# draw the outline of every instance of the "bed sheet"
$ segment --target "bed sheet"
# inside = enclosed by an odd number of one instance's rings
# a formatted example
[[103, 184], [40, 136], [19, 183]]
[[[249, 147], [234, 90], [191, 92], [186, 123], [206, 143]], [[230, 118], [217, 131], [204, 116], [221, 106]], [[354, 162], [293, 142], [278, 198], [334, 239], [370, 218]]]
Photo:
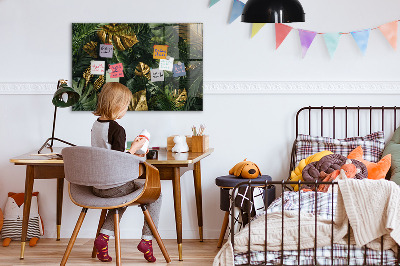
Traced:
[[[280, 197], [270, 204], [267, 210], [267, 214], [282, 211], [282, 202], [284, 210], [298, 210], [300, 207], [300, 211], [315, 214], [323, 218], [331, 220], [335, 213], [337, 194], [333, 193], [313, 192], [314, 191], [302, 192], [287, 191]], [[332, 264], [331, 246], [327, 246], [316, 249], [317, 259], [317, 265], [343, 265], [347, 265], [348, 255], [348, 245], [333, 244], [333, 254], [334, 260]], [[365, 265], [364, 262], [368, 265], [381, 265], [381, 252], [367, 248], [350, 245], [350, 265]], [[300, 265], [314, 265], [314, 249], [304, 249], [300, 251]], [[298, 257], [297, 250], [285, 250], [283, 254], [283, 261], [284, 265], [298, 265]], [[281, 251], [267, 251], [267, 265], [281, 265]], [[254, 251], [250, 253], [250, 265], [264, 264], [265, 256], [265, 252]], [[392, 250], [385, 250], [383, 253], [383, 265], [395, 265], [396, 261], [396, 256]], [[235, 265], [244, 265], [248, 264], [248, 253], [235, 254]], [[265, 214], [265, 212], [256, 216], [253, 220]]]

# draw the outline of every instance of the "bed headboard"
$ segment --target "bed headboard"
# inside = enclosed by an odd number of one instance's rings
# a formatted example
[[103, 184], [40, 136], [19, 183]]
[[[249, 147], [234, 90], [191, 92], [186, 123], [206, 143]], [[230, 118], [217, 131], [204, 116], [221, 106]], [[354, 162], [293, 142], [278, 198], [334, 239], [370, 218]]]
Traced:
[[[399, 116], [397, 114], [400, 108], [395, 106], [389, 107], [383, 106], [379, 107], [369, 106], [370, 107], [352, 106], [332, 106], [328, 107], [320, 106], [318, 107], [312, 106], [300, 108], [296, 115], [296, 137], [300, 134], [305, 134], [317, 136], [322, 136], [336, 138], [344, 138], [348, 137], [361, 136], [377, 131], [383, 131], [386, 140], [390, 138], [392, 134], [399, 124], [397, 120]], [[294, 142], [291, 157], [290, 172], [296, 167], [295, 162], [295, 144]]]

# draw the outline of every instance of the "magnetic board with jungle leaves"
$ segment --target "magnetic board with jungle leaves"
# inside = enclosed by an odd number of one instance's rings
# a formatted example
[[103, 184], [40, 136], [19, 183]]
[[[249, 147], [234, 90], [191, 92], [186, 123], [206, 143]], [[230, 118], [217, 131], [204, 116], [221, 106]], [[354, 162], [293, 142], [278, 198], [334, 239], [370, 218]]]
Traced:
[[[118, 63], [123, 63], [123, 77], [119, 77], [119, 82], [125, 85], [132, 91], [133, 98], [128, 110], [135, 111], [203, 111], [203, 23], [173, 23], [169, 24], [159, 23], [72, 23], [72, 86], [80, 95], [79, 102], [72, 107], [73, 111], [92, 111], [96, 109], [97, 97], [106, 81], [113, 81], [108, 72], [109, 66]], [[151, 81], [151, 69], [159, 69], [160, 59], [153, 59], [153, 45], [168, 45], [168, 56], [174, 58], [174, 63], [183, 62], [186, 75], [177, 77], [170, 71], [164, 70], [164, 81]], [[105, 75], [91, 75], [91, 61], [105, 61]], [[112, 44], [113, 48], [112, 57], [108, 58], [100, 57], [99, 49], [102, 44]]]

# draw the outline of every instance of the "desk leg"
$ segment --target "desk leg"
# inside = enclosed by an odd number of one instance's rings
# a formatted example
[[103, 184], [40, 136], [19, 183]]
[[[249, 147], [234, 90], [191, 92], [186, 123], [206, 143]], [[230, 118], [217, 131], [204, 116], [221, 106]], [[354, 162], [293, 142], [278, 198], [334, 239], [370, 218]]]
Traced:
[[26, 242], [29, 218], [31, 203], [32, 193], [34, 181], [34, 166], [28, 165], [27, 166], [26, 171], [25, 190], [24, 199], [23, 220], [22, 224], [21, 243], [21, 250], [20, 259], [24, 259], [24, 254]]
[[182, 222], [181, 201], [181, 197], [180, 176], [180, 169], [179, 167], [175, 167], [173, 168], [174, 176], [172, 181], [173, 183], [173, 189], [174, 201], [175, 215], [176, 225], [177, 237], [178, 249], [179, 257], [179, 261], [182, 261]]
[[58, 178], [57, 181], [57, 222], [57, 241], [60, 241], [60, 234], [61, 224], [62, 212], [63, 194], [64, 182], [64, 178]]
[[202, 199], [201, 180], [201, 174], [200, 161], [196, 163], [195, 162], [193, 171], [194, 181], [195, 192], [198, 222], [199, 230], [200, 242], [203, 242], [203, 225], [202, 206]]

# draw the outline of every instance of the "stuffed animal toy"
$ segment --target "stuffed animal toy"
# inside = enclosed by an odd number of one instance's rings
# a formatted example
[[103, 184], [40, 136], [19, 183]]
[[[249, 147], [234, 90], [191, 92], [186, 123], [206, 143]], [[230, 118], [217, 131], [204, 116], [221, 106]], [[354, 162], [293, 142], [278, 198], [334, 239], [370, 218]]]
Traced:
[[172, 152], [178, 152], [176, 153], [184, 152], [188, 152], [189, 150], [189, 148], [186, 141], [186, 137], [184, 136], [176, 135], [173, 140], [175, 144], [176, 145], [172, 148]]
[[[3, 227], [1, 231], [3, 242], [3, 246], [5, 247], [9, 246], [11, 240], [19, 240], [20, 242], [21, 236], [22, 225], [23, 215], [23, 211], [24, 193], [16, 193], [10, 192], [4, 209], [4, 220]], [[30, 213], [28, 225], [27, 239], [30, 239], [29, 246], [35, 246], [39, 239], [40, 235], [43, 235], [43, 226], [38, 210], [38, 199], [37, 201], [38, 192], [33, 192], [32, 196]]]
[[367, 168], [368, 172], [368, 179], [373, 179], [375, 180], [384, 179], [390, 168], [391, 164], [391, 154], [388, 154], [382, 158], [379, 162], [376, 163], [367, 161], [363, 159], [363, 150], [361, 146], [359, 146], [353, 150], [348, 156], [349, 159], [355, 159], [365, 164]]
[[250, 161], [247, 161], [247, 157], [244, 161], [237, 163], [229, 172], [230, 175], [234, 175], [238, 177], [240, 176], [241, 177], [250, 179], [257, 178], [261, 173], [258, 166], [254, 163]]

